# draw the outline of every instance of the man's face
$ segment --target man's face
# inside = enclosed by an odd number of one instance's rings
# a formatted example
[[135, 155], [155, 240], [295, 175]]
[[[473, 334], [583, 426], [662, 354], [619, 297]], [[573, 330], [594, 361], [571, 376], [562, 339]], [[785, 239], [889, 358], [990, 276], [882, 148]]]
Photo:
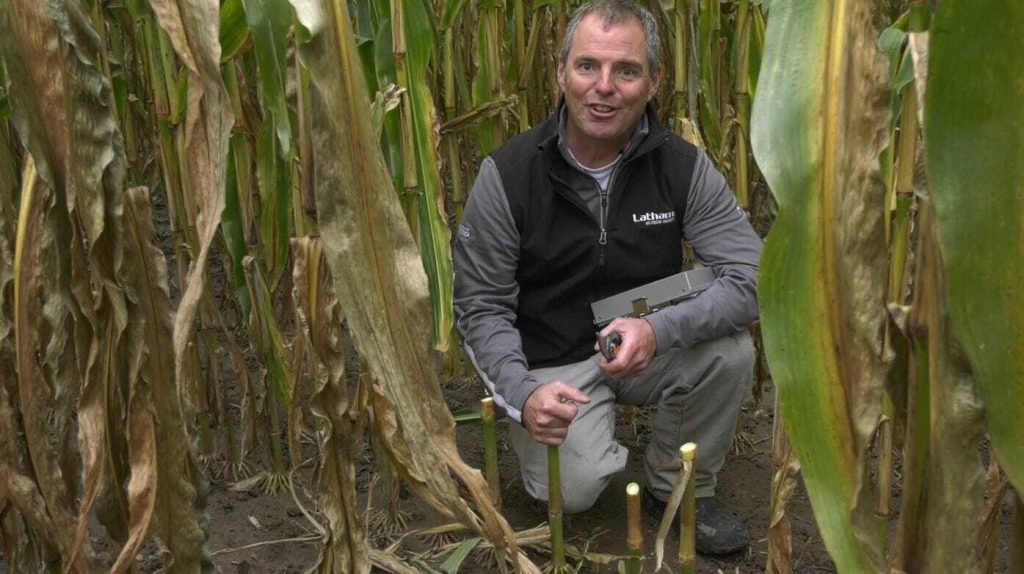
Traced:
[[574, 153], [591, 151], [617, 154], [628, 142], [648, 102], [656, 94], [661, 74], [653, 76], [649, 71], [644, 32], [639, 21], [631, 19], [619, 22], [606, 29], [602, 17], [597, 14], [590, 14], [581, 21], [576, 31], [566, 62], [559, 65], [557, 73], [558, 81], [564, 93], [568, 111], [567, 136]]

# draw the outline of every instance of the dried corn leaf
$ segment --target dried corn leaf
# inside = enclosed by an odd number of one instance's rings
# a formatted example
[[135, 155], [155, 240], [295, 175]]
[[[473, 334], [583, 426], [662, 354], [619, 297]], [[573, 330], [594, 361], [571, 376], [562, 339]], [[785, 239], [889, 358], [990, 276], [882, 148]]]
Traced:
[[878, 176], [878, 157], [884, 146], [889, 111], [885, 91], [886, 66], [871, 31], [872, 3], [868, 0], [837, 0], [811, 2], [773, 1], [752, 124], [753, 151], [779, 205], [779, 215], [764, 246], [759, 293], [765, 346], [790, 440], [803, 466], [804, 477], [823, 538], [840, 572], [883, 571], [882, 543], [865, 471], [865, 459], [880, 412], [885, 370], [882, 360], [883, 290], [879, 277], [884, 277], [885, 260], [883, 191]]
[[[19, 85], [14, 94], [20, 131], [39, 166], [41, 176], [54, 190], [58, 253], [70, 252], [70, 287], [77, 305], [80, 356], [85, 356], [81, 395], [77, 408], [83, 481], [77, 531], [67, 559], [72, 560], [87, 536], [89, 515], [102, 491], [106, 503], [99, 517], [114, 538], [125, 538], [126, 509], [120, 487], [125, 469], [120, 459], [121, 389], [122, 336], [127, 320], [123, 296], [117, 284], [117, 272], [121, 262], [120, 228], [121, 188], [125, 171], [124, 149], [109, 81], [102, 73], [100, 41], [78, 4], [13, 2], [7, 6], [13, 52], [7, 56], [15, 65]], [[64, 411], [70, 413], [67, 385], [55, 384], [55, 394]]]
[[[55, 528], [45, 510], [45, 504], [35, 482], [30, 478], [27, 463], [21, 453], [25, 447], [19, 439], [21, 435], [14, 406], [11, 401], [7, 386], [15, 384], [13, 341], [0, 339], [0, 397], [0, 436], [5, 437], [0, 442], [0, 540], [3, 544], [4, 561], [12, 571], [34, 572], [42, 570], [41, 555], [35, 544], [33, 530], [45, 544], [54, 545], [53, 535]], [[0, 259], [0, 274], [5, 266], [4, 260]]]
[[360, 446], [358, 420], [358, 402], [351, 400], [348, 395], [343, 351], [342, 314], [319, 239], [301, 238], [292, 240], [294, 264], [293, 273], [294, 298], [300, 335], [304, 340], [314, 387], [310, 408], [318, 423], [321, 458], [316, 473], [320, 494], [320, 507], [328, 519], [329, 537], [320, 559], [320, 570], [324, 572], [350, 572], [354, 574], [369, 572], [371, 566], [365, 530], [358, 512], [354, 460], [354, 454]]
[[949, 311], [945, 268], [938, 245], [931, 202], [923, 196], [918, 223], [921, 236], [916, 261], [915, 291], [910, 323], [917, 364], [916, 380], [911, 384], [920, 390], [910, 399], [918, 402], [912, 407], [918, 413], [908, 429], [916, 444], [904, 461], [904, 504], [900, 512], [900, 537], [894, 547], [894, 567], [909, 572], [977, 572], [977, 521], [983, 489], [981, 466], [977, 446], [983, 439], [983, 412], [966, 357], [953, 332]]
[[194, 222], [199, 241], [196, 252], [174, 321], [175, 370], [181, 387], [187, 371], [184, 367], [187, 347], [195, 332], [197, 311], [204, 287], [208, 253], [217, 229], [225, 203], [224, 193], [230, 134], [234, 120], [220, 70], [221, 47], [219, 41], [219, 3], [215, 0], [150, 0], [150, 4], [162, 28], [166, 33], [189, 74], [185, 131], [189, 184], [188, 188], [199, 211]]
[[1000, 530], [1001, 522], [1000, 518], [1004, 497], [1008, 489], [1009, 483], [996, 458], [992, 456], [986, 474], [986, 483], [983, 507], [978, 526], [978, 544], [979, 572], [988, 573], [994, 572], [998, 547], [1001, 535]]
[[[291, 0], [310, 40], [299, 51], [314, 80], [313, 103], [317, 206], [324, 245], [337, 293], [359, 352], [376, 380], [377, 390], [373, 406], [377, 420], [388, 426], [376, 438], [384, 442], [394, 465], [411, 487], [437, 510], [481, 532], [496, 544], [503, 559], [516, 554], [511, 530], [490, 502], [483, 476], [460, 460], [454, 441], [454, 423], [442, 398], [429, 348], [431, 320], [425, 272], [391, 184], [367, 111], [370, 105], [351, 28], [347, 5], [344, 1]], [[452, 473], [461, 481], [476, 504], [479, 516], [462, 499]], [[524, 559], [517, 564], [534, 572], [536, 568]]]
[[[768, 544], [768, 553], [765, 571], [770, 574], [787, 574], [793, 572], [792, 539], [791, 523], [786, 511], [787, 504], [791, 498], [799, 479], [800, 463], [793, 452], [780, 417], [777, 413], [773, 430], [772, 463], [774, 471], [771, 487], [770, 519], [767, 532]], [[776, 401], [776, 412], [778, 406]]]
[[[19, 407], [27, 449], [35, 481], [10, 469], [7, 484], [13, 500], [35, 528], [49, 523], [52, 542], [63, 558], [70, 559], [73, 542], [69, 525], [76, 523], [59, 467], [49, 448], [46, 415], [52, 400], [51, 384], [36, 358], [45, 351], [44, 326], [54, 313], [62, 313], [64, 309], [44, 309], [43, 284], [47, 275], [53, 273], [53, 259], [40, 256], [54, 245], [54, 237], [49, 227], [39, 223], [45, 220], [53, 195], [37, 175], [34, 162], [29, 158], [24, 173], [14, 265], [15, 277], [13, 311], [19, 393]], [[91, 572], [92, 552], [86, 547], [76, 561], [65, 566], [79, 572]], [[36, 487], [40, 496], [35, 500]]]
[[147, 192], [144, 188], [131, 188], [125, 210], [127, 258], [124, 273], [133, 319], [130, 329], [129, 374], [131, 385], [128, 408], [129, 441], [132, 475], [128, 488], [131, 511], [131, 536], [114, 567], [115, 571], [128, 568], [151, 527], [167, 550], [166, 564], [170, 572], [198, 571], [203, 564], [203, 534], [195, 509], [197, 472], [185, 430], [180, 402], [175, 383], [172, 337], [172, 316], [168, 287], [167, 265], [162, 252], [151, 243], [153, 229]]

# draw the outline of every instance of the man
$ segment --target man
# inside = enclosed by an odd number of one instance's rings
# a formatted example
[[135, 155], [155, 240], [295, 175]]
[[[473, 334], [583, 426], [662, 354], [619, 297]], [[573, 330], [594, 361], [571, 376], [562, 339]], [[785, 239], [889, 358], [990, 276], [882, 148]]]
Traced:
[[[698, 552], [722, 555], [745, 547], [749, 538], [743, 522], [714, 496], [715, 478], [730, 446], [741, 401], [751, 384], [755, 352], [746, 328], [757, 319], [756, 278], [761, 245], [722, 177], [703, 152], [663, 129], [650, 105], [662, 79], [657, 25], [649, 11], [623, 0], [599, 0], [579, 7], [568, 26], [557, 72], [564, 100], [552, 118], [511, 140], [484, 160], [461, 223], [455, 250], [455, 302], [458, 324], [470, 355], [499, 405], [523, 426], [511, 425], [510, 440], [519, 457], [525, 488], [536, 499], [547, 500], [546, 445], [560, 445], [564, 509], [574, 513], [590, 508], [614, 475], [625, 467], [628, 451], [614, 440], [614, 404], [657, 405], [653, 433], [646, 455], [646, 508], [659, 518], [679, 470], [678, 447], [686, 442], [698, 442], [697, 486]], [[600, 332], [621, 334], [621, 347], [612, 362], [597, 355], [590, 302], [682, 271], [682, 242], [691, 244], [700, 262], [714, 270], [715, 282], [698, 296], [640, 318], [617, 318]]]

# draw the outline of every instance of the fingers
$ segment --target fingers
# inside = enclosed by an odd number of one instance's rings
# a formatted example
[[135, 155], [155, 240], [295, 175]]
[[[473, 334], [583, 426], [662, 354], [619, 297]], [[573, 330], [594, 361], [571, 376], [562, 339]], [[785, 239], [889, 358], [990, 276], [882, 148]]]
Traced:
[[556, 381], [553, 385], [556, 385], [556, 390], [562, 402], [569, 401], [585, 404], [590, 403], [590, 398], [578, 389], [562, 382]]
[[557, 381], [540, 386], [529, 398], [523, 410], [523, 423], [535, 440], [544, 444], [557, 446], [564, 442], [570, 424], [578, 412], [577, 403], [590, 403], [590, 398], [575, 388], [561, 381]]
[[531, 437], [537, 442], [545, 445], [554, 446], [561, 446], [564, 442], [568, 433], [568, 427], [562, 428], [541, 428], [531, 432]]
[[[577, 403], [590, 403], [590, 398], [575, 388], [560, 381], [556, 381], [545, 386], [546, 393], [539, 398], [539, 402], [536, 406], [539, 413], [547, 422], [551, 419], [564, 422], [566, 427], [574, 419], [578, 411]], [[557, 424], [552, 420], [549, 424]]]
[[653, 330], [646, 320], [632, 318], [618, 318], [613, 321], [601, 331], [599, 335], [606, 335], [616, 330], [622, 337], [622, 343], [613, 361], [601, 360], [599, 366], [607, 375], [615, 379], [624, 379], [635, 378], [643, 375], [655, 353], [656, 345]]

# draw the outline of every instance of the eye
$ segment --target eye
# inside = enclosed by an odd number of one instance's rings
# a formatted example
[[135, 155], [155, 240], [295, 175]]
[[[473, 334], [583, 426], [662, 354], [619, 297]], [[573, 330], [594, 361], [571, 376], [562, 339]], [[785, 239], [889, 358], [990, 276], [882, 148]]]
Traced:
[[577, 64], [576, 68], [579, 72], [583, 73], [587, 73], [595, 71], [596, 67], [593, 62], [587, 61], [582, 61]]
[[627, 67], [619, 70], [619, 75], [623, 78], [629, 80], [633, 80], [638, 78], [642, 75], [639, 69], [632, 67]]

